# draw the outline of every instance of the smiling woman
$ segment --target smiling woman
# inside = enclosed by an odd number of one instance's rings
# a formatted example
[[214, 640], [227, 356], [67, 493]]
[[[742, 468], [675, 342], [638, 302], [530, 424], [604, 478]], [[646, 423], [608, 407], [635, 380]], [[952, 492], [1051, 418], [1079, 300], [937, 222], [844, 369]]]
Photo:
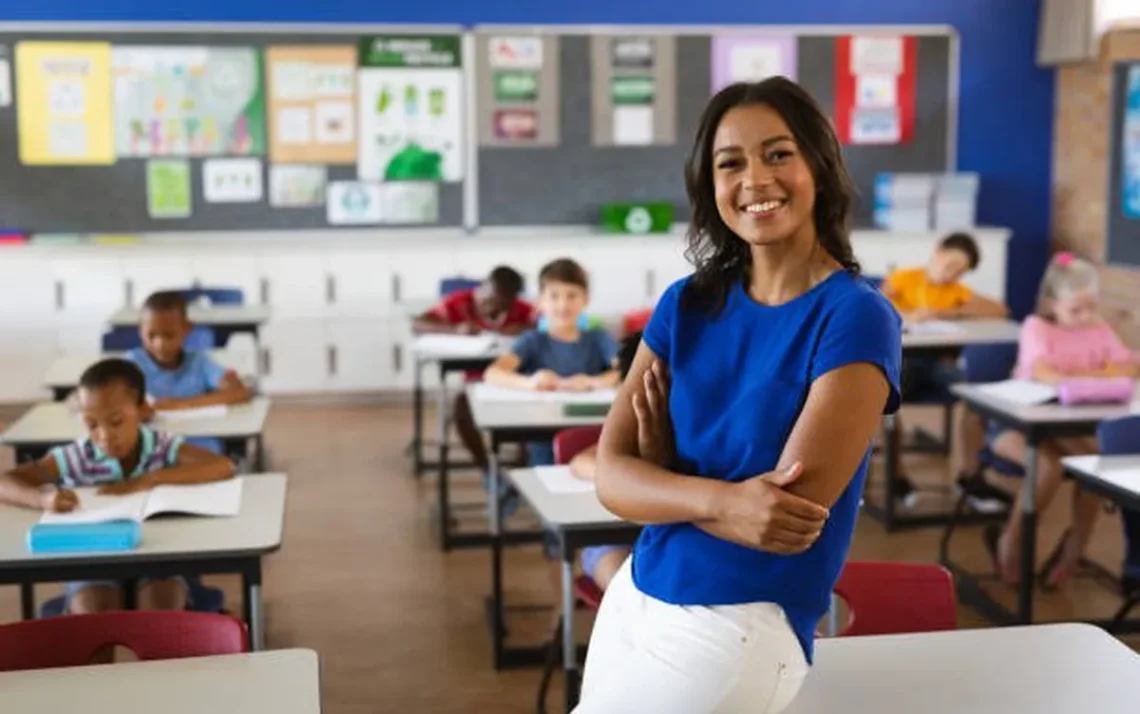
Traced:
[[[882, 414], [897, 410], [902, 327], [896, 311], [860, 274], [848, 239], [852, 187], [832, 127], [814, 100], [792, 81], [777, 77], [760, 83], [731, 85], [713, 97], [705, 111], [685, 173], [693, 217], [687, 244], [696, 273], [672, 285], [657, 304], [632, 366], [607, 419], [598, 447], [596, 482], [600, 500], [616, 515], [645, 525], [633, 553], [607, 589], [590, 644], [578, 714], [630, 711], [687, 714], [777, 713], [793, 700], [809, 667], [815, 624], [823, 614], [850, 544], [874, 432]], [[646, 433], [654, 435], [653, 458], [646, 458]]]

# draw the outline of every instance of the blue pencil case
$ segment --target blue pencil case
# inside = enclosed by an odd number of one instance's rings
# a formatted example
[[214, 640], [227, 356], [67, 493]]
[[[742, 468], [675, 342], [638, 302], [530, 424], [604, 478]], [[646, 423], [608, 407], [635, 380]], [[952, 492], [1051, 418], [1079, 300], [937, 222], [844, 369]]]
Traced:
[[133, 521], [115, 521], [87, 524], [35, 524], [28, 530], [27, 543], [30, 553], [96, 552], [125, 551], [136, 549], [141, 541], [141, 525]]

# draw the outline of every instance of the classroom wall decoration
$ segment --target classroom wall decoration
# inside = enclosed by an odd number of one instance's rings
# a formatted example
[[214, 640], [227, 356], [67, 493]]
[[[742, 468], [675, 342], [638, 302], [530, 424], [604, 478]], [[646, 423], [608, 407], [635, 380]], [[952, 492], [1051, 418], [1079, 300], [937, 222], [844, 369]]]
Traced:
[[714, 93], [735, 82], [756, 82], [774, 76], [783, 76], [795, 81], [796, 73], [797, 38], [792, 35], [757, 35], [732, 33], [713, 36], [711, 43], [712, 65], [711, 89]]
[[1128, 219], [1140, 219], [1140, 65], [1131, 65], [1128, 69], [1128, 74], [1123, 123], [1121, 135], [1122, 180], [1122, 212]]
[[390, 35], [361, 38], [359, 45], [359, 116], [358, 177], [363, 180], [378, 181], [422, 180], [455, 182], [463, 178], [464, 139], [463, 134], [463, 81], [460, 37], [451, 35]]
[[117, 153], [121, 157], [242, 155], [256, 155], [265, 153], [264, 100], [260, 54], [254, 48], [115, 46], [112, 52]]
[[1110, 159], [1106, 229], [1108, 262], [1140, 267], [1140, 62], [1120, 62], [1113, 67], [1110, 142]]
[[642, 146], [659, 144], [670, 145], [676, 142], [676, 58], [675, 39], [670, 36], [644, 36], [598, 36], [591, 38], [591, 64], [593, 85], [591, 123], [594, 146]]
[[357, 47], [352, 45], [334, 46], [301, 46], [271, 46], [266, 50], [267, 88], [270, 133], [269, 152], [271, 160], [277, 163], [302, 163], [353, 164], [357, 159], [355, 91]]
[[270, 204], [275, 207], [306, 207], [323, 206], [325, 201], [327, 178], [327, 168], [321, 165], [293, 165], [286, 164], [270, 166]]
[[112, 164], [115, 159], [112, 132], [110, 76], [111, 44], [104, 42], [19, 42], [16, 47], [17, 93], [19, 124], [19, 154], [21, 163], [29, 165], [59, 165]]
[[147, 162], [146, 189], [148, 212], [151, 217], [159, 219], [175, 219], [188, 218], [192, 212], [191, 171], [189, 162], [183, 159], [155, 159]]
[[9, 53], [9, 47], [0, 44], [0, 108], [10, 107], [12, 100], [11, 63]]
[[259, 158], [215, 158], [203, 161], [203, 196], [205, 201], [213, 203], [242, 203], [262, 201], [263, 193], [262, 164]]
[[837, 134], [842, 143], [879, 145], [900, 144], [909, 141], [914, 132], [915, 112], [916, 56], [917, 46], [915, 37], [854, 36], [837, 38], [835, 82], [836, 108], [835, 117]]
[[527, 35], [501, 34], [476, 38], [476, 105], [478, 109], [478, 133], [480, 146], [495, 146], [525, 148], [555, 146], [560, 142], [560, 100], [558, 38]]

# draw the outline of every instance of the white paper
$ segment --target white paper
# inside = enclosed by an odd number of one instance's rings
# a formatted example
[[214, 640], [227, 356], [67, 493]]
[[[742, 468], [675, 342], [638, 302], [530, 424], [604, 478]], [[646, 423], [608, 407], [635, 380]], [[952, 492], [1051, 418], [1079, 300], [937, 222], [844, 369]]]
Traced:
[[88, 155], [88, 137], [86, 124], [78, 122], [52, 122], [48, 128], [48, 139], [49, 153], [56, 158], [72, 157], [82, 157]]
[[48, 98], [51, 115], [57, 119], [67, 117], [83, 117], [86, 112], [86, 104], [85, 87], [81, 79], [55, 79], [49, 82], [48, 91]]
[[142, 522], [146, 499], [148, 498], [148, 492], [138, 492], [122, 496], [98, 495], [96, 486], [73, 489], [79, 500], [79, 507], [68, 513], [44, 512], [40, 520], [43, 524], [82, 524], [121, 521]]
[[271, 165], [270, 170], [270, 204], [277, 207], [294, 207], [317, 206], [324, 204], [327, 179], [327, 170], [325, 166], [311, 165]]
[[480, 401], [489, 402], [578, 404], [611, 404], [616, 396], [616, 389], [602, 389], [585, 392], [557, 391], [541, 391], [522, 389], [514, 389], [485, 383], [475, 386], [475, 395]]
[[855, 108], [852, 115], [851, 138], [852, 143], [859, 144], [889, 144], [898, 143], [901, 139], [901, 124], [897, 108], [885, 109], [877, 109]]
[[240, 511], [243, 479], [235, 477], [212, 483], [188, 485], [163, 485], [152, 490], [143, 511], [145, 518], [161, 513], [180, 513], [205, 516], [232, 517], [239, 515]]
[[774, 76], [785, 75], [785, 71], [780, 47], [772, 43], [760, 43], [748, 45], [737, 45], [732, 48], [729, 59], [729, 73], [732, 81], [756, 82]]
[[7, 58], [0, 58], [0, 107], [5, 107], [10, 105], [12, 100], [10, 63]]
[[227, 158], [225, 159], [208, 159], [203, 162], [203, 193], [206, 201], [216, 203], [255, 202], [261, 200], [263, 192], [261, 161], [256, 158]]
[[613, 111], [613, 141], [615, 145], [651, 145], [654, 140], [654, 106], [616, 106]]
[[538, 37], [491, 37], [488, 44], [490, 65], [494, 68], [529, 69], [540, 69], [542, 65], [542, 39]]
[[313, 141], [313, 113], [308, 107], [296, 106], [279, 108], [274, 126], [278, 140], [283, 144], [309, 145]]
[[851, 44], [851, 53], [850, 62], [851, 72], [856, 75], [875, 74], [897, 75], [903, 72], [903, 39], [899, 37], [873, 37], [865, 36], [854, 38]]
[[353, 93], [356, 68], [352, 65], [315, 64], [313, 68], [313, 92], [317, 97], [338, 98], [350, 98]]
[[315, 106], [316, 144], [341, 144], [353, 142], [355, 133], [354, 120], [354, 108], [350, 102], [340, 101], [321, 101]]
[[347, 181], [335, 181], [328, 184], [327, 199], [327, 221], [333, 225], [373, 224], [380, 223], [383, 218], [381, 207], [381, 192], [378, 184]]
[[413, 224], [434, 223], [438, 221], [438, 184], [430, 182], [386, 182], [379, 185], [382, 218], [385, 223], [396, 223]]
[[1052, 386], [1032, 381], [1011, 379], [1002, 382], [980, 385], [978, 390], [989, 396], [1016, 404], [1028, 406], [1042, 404], [1055, 400], [1058, 396], [1056, 388]]
[[309, 99], [313, 93], [314, 87], [314, 67], [310, 63], [297, 61], [285, 61], [273, 63], [272, 84], [274, 100], [292, 100], [301, 101]]
[[494, 335], [461, 335], [430, 334], [418, 336], [415, 340], [413, 347], [415, 352], [440, 356], [476, 357], [486, 355], [492, 352], [496, 346], [498, 341]]
[[856, 76], [856, 105], [860, 107], [875, 108], [890, 108], [898, 105], [897, 90], [897, 80], [895, 76], [889, 75], [866, 74]]
[[224, 404], [174, 410], [161, 410], [156, 412], [156, 419], [163, 422], [178, 422], [195, 421], [224, 418], [228, 413], [228, 407]]
[[591, 493], [596, 491], [594, 482], [575, 477], [568, 466], [541, 466], [533, 467], [536, 477], [550, 493], [570, 494], [575, 493]]
[[927, 321], [916, 323], [907, 323], [904, 327], [904, 331], [913, 335], [953, 335], [963, 333], [964, 331], [963, 327], [952, 322], [942, 321]]

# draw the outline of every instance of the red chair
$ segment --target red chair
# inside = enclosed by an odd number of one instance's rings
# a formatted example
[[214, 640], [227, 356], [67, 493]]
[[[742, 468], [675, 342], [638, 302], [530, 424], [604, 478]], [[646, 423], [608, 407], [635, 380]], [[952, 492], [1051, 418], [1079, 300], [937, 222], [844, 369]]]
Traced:
[[554, 458], [556, 463], [562, 465], [568, 464], [573, 458], [586, 449], [596, 444], [600, 437], [602, 426], [594, 426], [576, 427], [563, 430], [556, 434], [553, 441]]
[[847, 562], [834, 589], [835, 593], [847, 603], [849, 614], [846, 626], [840, 630], [839, 636], [894, 634], [954, 630], [957, 626], [956, 597], [952, 575], [946, 568], [935, 564], [888, 562]]
[[623, 335], [627, 336], [644, 330], [650, 320], [652, 313], [652, 308], [645, 308], [628, 311], [622, 317], [622, 323]]
[[245, 624], [231, 616], [184, 611], [114, 611], [102, 613], [53, 617], [0, 625], [0, 671], [80, 666], [89, 664], [97, 651], [109, 644], [131, 649], [140, 660], [170, 659], [249, 652], [248, 636]]

